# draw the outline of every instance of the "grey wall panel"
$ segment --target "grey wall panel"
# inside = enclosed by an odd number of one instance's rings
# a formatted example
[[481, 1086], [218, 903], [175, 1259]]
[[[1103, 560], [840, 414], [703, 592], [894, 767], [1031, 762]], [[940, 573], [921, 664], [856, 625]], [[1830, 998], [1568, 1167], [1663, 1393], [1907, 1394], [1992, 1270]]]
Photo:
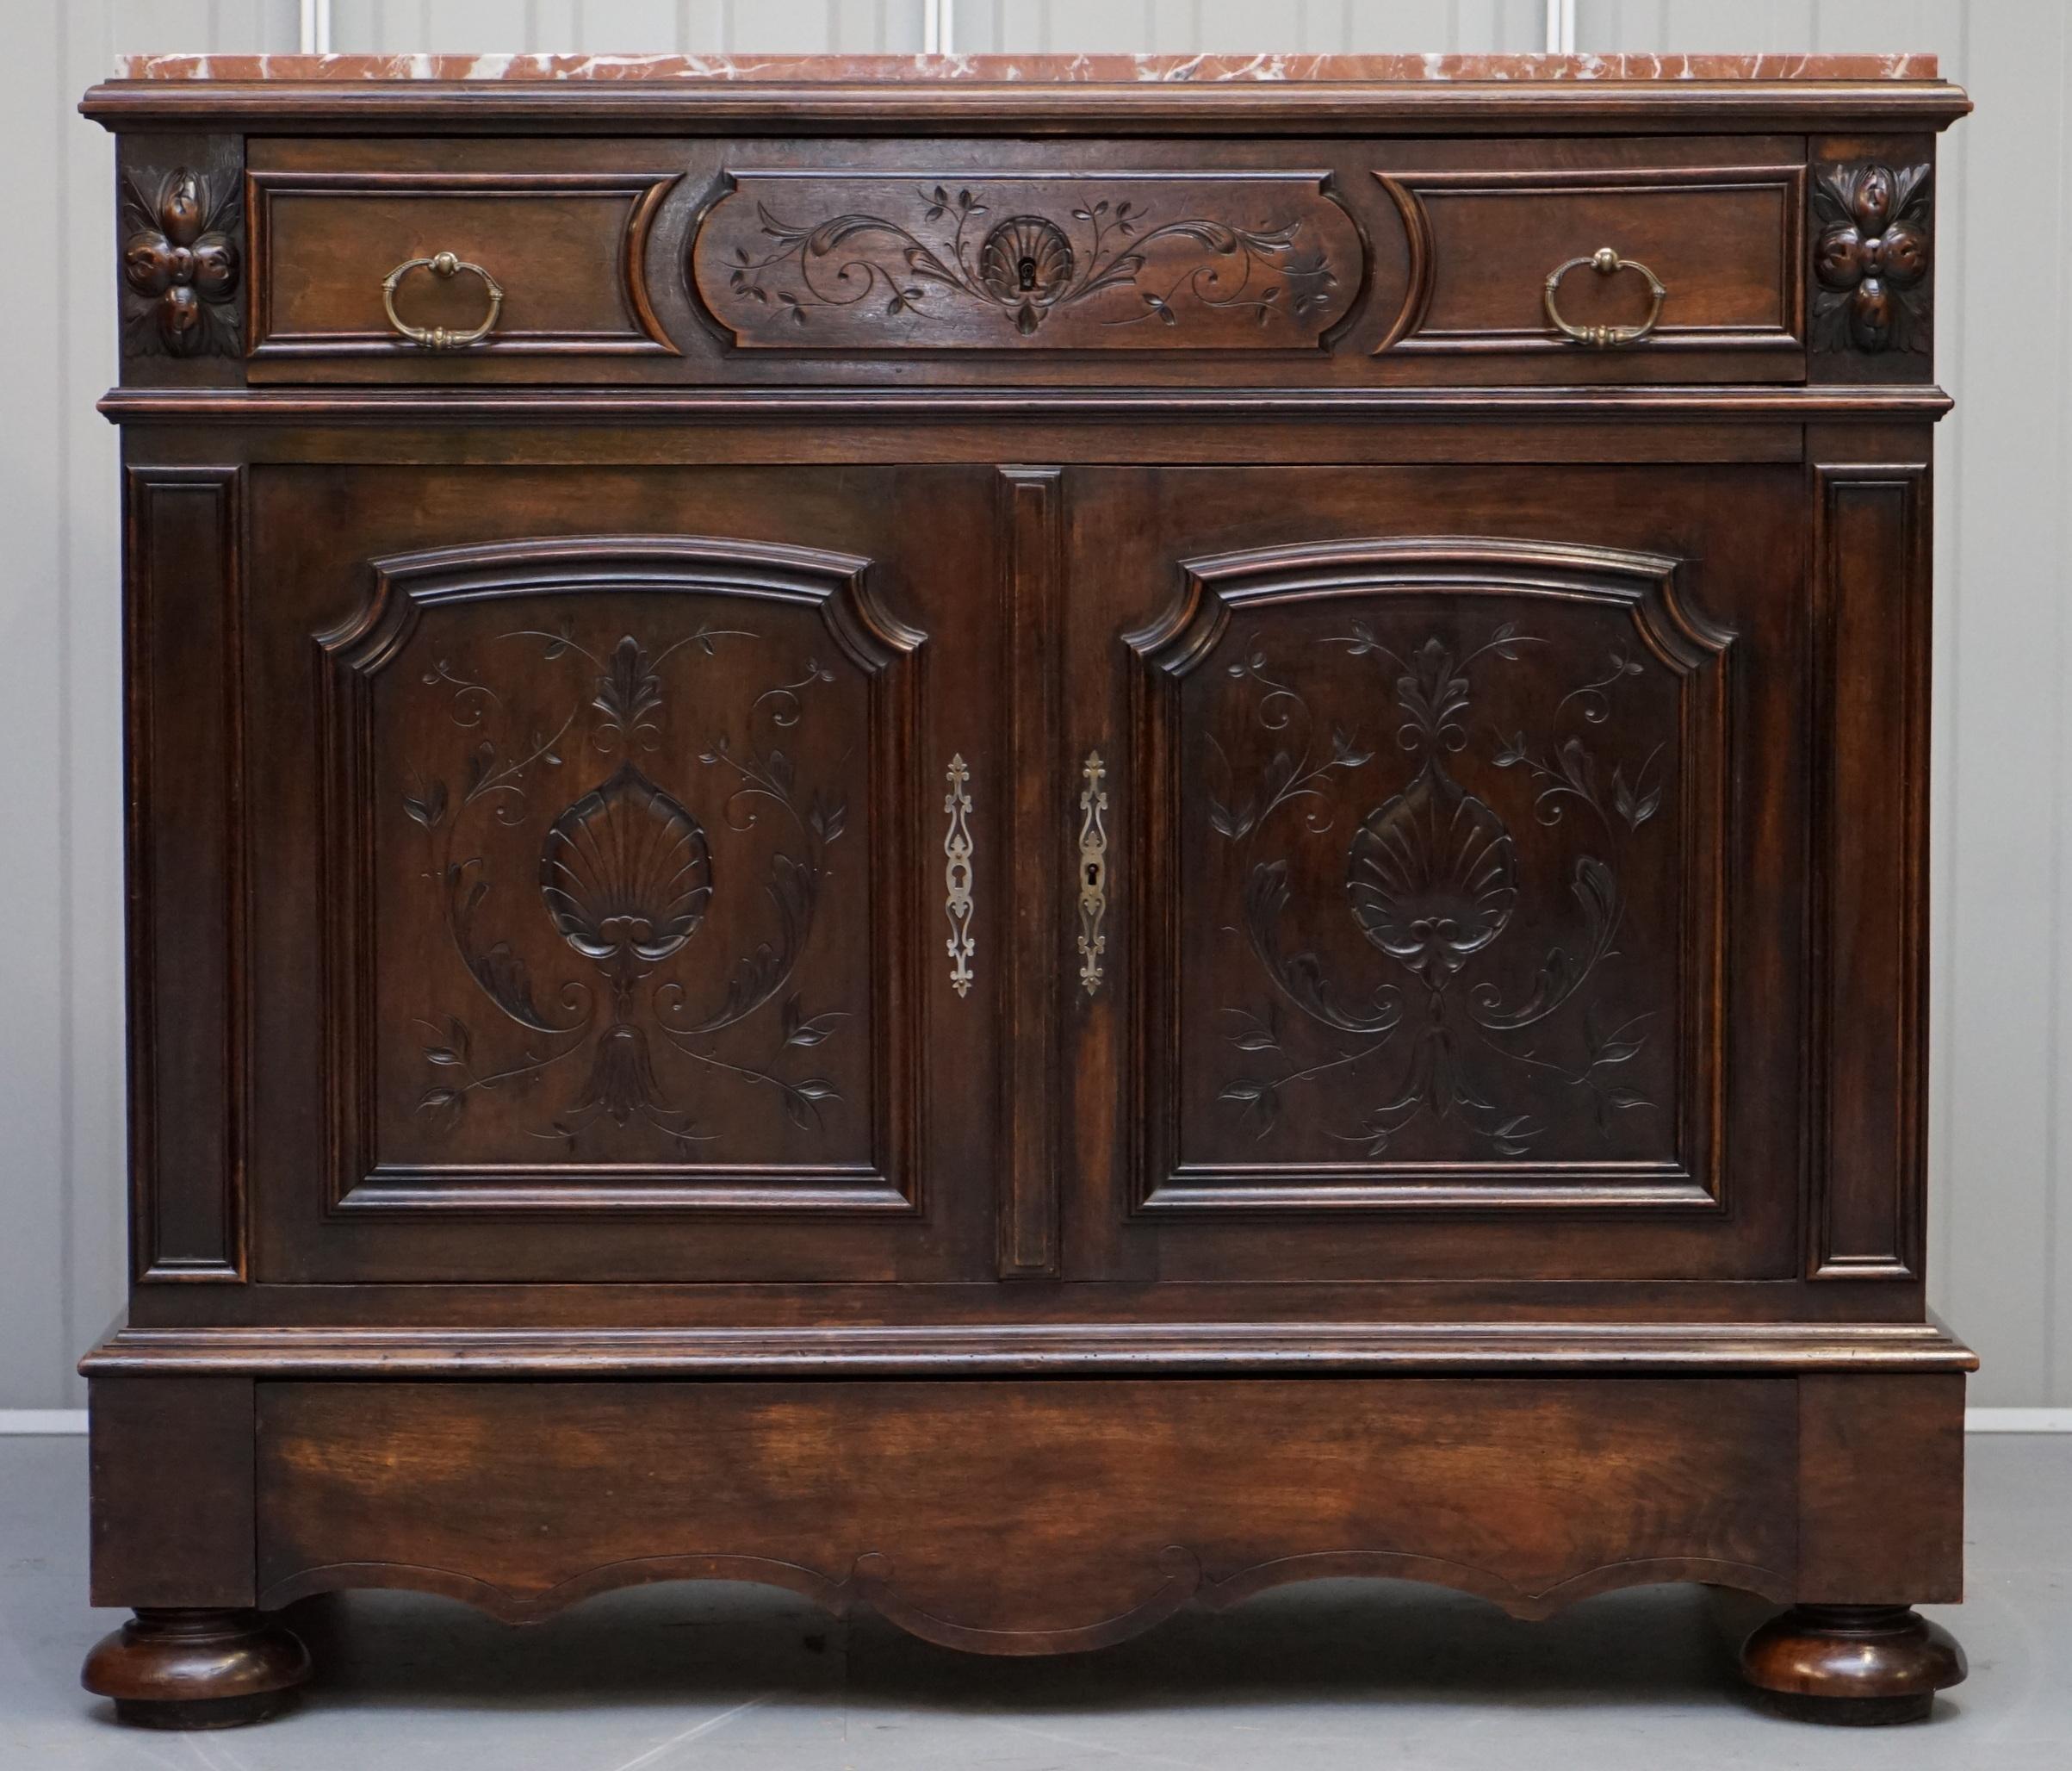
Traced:
[[808, 15], [813, 46], [818, 47], [825, 31], [828, 8], [818, 0], [332, 0], [333, 47], [338, 51], [441, 52], [580, 51], [612, 53], [672, 47], [690, 40], [710, 46], [725, 41], [734, 13], [789, 20], [786, 28], [797, 29], [797, 17]]
[[1963, 417], [1943, 445], [1947, 471], [1939, 516], [1945, 530], [1939, 779], [1943, 808], [1936, 1007], [1940, 1012], [1939, 1297], [1989, 1361], [1979, 1394], [1998, 1402], [2072, 1401], [2072, 1366], [2064, 1308], [2063, 1115], [2072, 1028], [2064, 1011], [2072, 929], [2063, 848], [2072, 829], [2064, 686], [2072, 661], [2065, 525], [2072, 489], [2064, 390], [2068, 222], [2065, 106], [2072, 47], [2063, 8], [1972, 5], [1958, 22], [1962, 71], [1986, 121], [1964, 140], [1944, 199], [1962, 228], [1944, 263], [1961, 276], [1951, 318], [1963, 330], [1946, 372]]
[[[2072, 678], [2071, 427], [2064, 391], [2072, 283], [2072, 7], [2047, 0], [1580, 0], [1578, 35], [1585, 49], [1933, 49], [1982, 107], [1945, 142], [1940, 209], [1942, 376], [1961, 403], [1939, 436], [1937, 673], [1935, 720], [1932, 1294], [1988, 1359], [1973, 1400], [1989, 1404], [2072, 1406], [2072, 1231], [2063, 1112], [2072, 1090], [2072, 738], [2059, 687]], [[72, 1359], [120, 1303], [123, 1210], [120, 741], [115, 438], [91, 407], [115, 372], [109, 143], [71, 107], [121, 50], [292, 48], [296, 0], [71, 0], [18, 9], [0, 78], [0, 140], [18, 177], [23, 233], [55, 255], [60, 297], [31, 308], [8, 335], [0, 446], [0, 747], [12, 840], [0, 850], [0, 1407], [75, 1405]], [[916, 49], [922, 0], [333, 0], [336, 47], [349, 49]], [[1541, 0], [958, 0], [958, 48], [1504, 50], [1540, 47]]]
[[2069, 1195], [2063, 1114], [2072, 1087], [2072, 727], [2061, 709], [2072, 662], [2067, 507], [2072, 507], [2072, 451], [2064, 390], [2072, 233], [2066, 115], [2072, 103], [2072, 9], [2055, 0], [1773, 0], [1724, 9], [1707, 0], [1581, 0], [1579, 34], [1585, 47], [1934, 51], [1980, 107], [1945, 140], [1940, 161], [1939, 373], [1959, 404], [1937, 435], [1937, 662], [1932, 846], [1935, 906], [1931, 979], [1931, 1298], [1986, 1359], [1971, 1398], [1981, 1406], [2072, 1405], [2072, 1221], [2058, 1205]]
[[[0, 649], [0, 755], [7, 758], [6, 817], [18, 836], [0, 852], [0, 900], [8, 905], [1, 972], [9, 1008], [0, 1017], [0, 1088], [5, 1091], [6, 1230], [0, 1237], [0, 1397], [21, 1406], [45, 1401], [60, 1386], [66, 1329], [61, 1286], [66, 1252], [67, 1041], [65, 791], [62, 674], [68, 648], [65, 527], [51, 518], [63, 499], [62, 456], [49, 445], [68, 391], [61, 354], [43, 327], [32, 349], [11, 351], [7, 376], [8, 423], [0, 427], [0, 476], [8, 530]], [[0, 74], [0, 114], [9, 134], [36, 118], [47, 134], [52, 119], [47, 89], [66, 68], [61, 22], [48, 10], [16, 22]], [[9, 142], [16, 165], [25, 152], [34, 171], [22, 181], [17, 220], [29, 239], [65, 239], [64, 189], [46, 140]]]
[[958, 0], [956, 47], [962, 50], [1032, 53], [1097, 50], [1178, 53], [1269, 51], [1479, 51], [1535, 49], [1542, 43], [1543, 8], [1538, 0], [1278, 0], [1278, 4], [1255, 0]]
[[[75, 1396], [83, 1392], [70, 1363], [112, 1315], [121, 1297], [127, 1216], [123, 944], [121, 654], [116, 500], [117, 435], [93, 410], [93, 401], [112, 378], [116, 317], [110, 206], [114, 169], [113, 140], [75, 115], [61, 113], [63, 127], [51, 129], [64, 203], [62, 335], [56, 355], [65, 391], [54, 432], [62, 500], [50, 518], [60, 557], [64, 655], [48, 675], [62, 698], [61, 769], [69, 810], [65, 823], [64, 1147], [47, 1181], [62, 1197], [67, 1233], [65, 1259], [43, 1283], [63, 1288], [56, 1314], [65, 1341], [61, 1359], [34, 1392]], [[70, 7], [59, 103], [108, 71], [124, 7]], [[30, 1389], [27, 1375], [7, 1370], [0, 1390]], [[274, 20], [247, 18], [256, 40], [281, 42], [264, 34]]]

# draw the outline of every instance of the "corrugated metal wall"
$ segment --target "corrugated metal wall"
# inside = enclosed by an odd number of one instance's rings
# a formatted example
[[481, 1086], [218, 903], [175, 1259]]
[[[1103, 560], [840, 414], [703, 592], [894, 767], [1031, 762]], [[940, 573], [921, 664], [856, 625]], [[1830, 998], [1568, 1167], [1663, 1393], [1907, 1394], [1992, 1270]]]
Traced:
[[[2071, 671], [2072, 404], [2064, 382], [2071, 320], [2072, 7], [2044, 0], [1580, 0], [1578, 42], [1585, 49], [1935, 50], [1981, 108], [1949, 140], [1942, 177], [1941, 375], [1961, 404], [1939, 436], [1932, 1287], [1942, 1311], [1987, 1356], [1976, 1403], [2072, 1405], [2072, 1214], [2060, 1215], [2063, 1108], [2072, 1050], [2072, 730], [2058, 688]], [[115, 438], [91, 407], [115, 373], [110, 146], [72, 108], [118, 51], [293, 49], [295, 0], [47, 0], [13, 10], [0, 78], [0, 136], [14, 181], [0, 486], [0, 1407], [63, 1407], [80, 1398], [71, 1362], [121, 1301], [122, 1209], [120, 770]], [[922, 0], [333, 0], [338, 49], [918, 50]], [[958, 49], [1533, 49], [1541, 46], [1540, 0], [960, 0]]]

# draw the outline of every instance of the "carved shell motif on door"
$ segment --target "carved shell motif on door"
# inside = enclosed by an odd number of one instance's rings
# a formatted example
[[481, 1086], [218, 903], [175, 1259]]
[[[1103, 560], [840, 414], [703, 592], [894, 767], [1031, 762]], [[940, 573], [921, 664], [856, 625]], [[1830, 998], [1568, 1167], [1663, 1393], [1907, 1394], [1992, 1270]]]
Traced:
[[[569, 667], [567, 712], [550, 729], [506, 725], [513, 698], [445, 657], [420, 674], [423, 690], [446, 699], [456, 755], [419, 762], [399, 809], [425, 833], [425, 881], [436, 897], [446, 941], [503, 1031], [493, 1038], [460, 1006], [419, 1027], [426, 1078], [415, 1106], [436, 1128], [456, 1129], [483, 1095], [552, 1088], [556, 1100], [533, 1133], [568, 1144], [644, 1126], [681, 1149], [715, 1140], [698, 1112], [699, 1091], [715, 1086], [767, 1091], [795, 1128], [816, 1131], [842, 1096], [805, 1054], [838, 1033], [844, 1011], [808, 1003], [796, 979], [825, 884], [827, 849], [842, 836], [846, 810], [839, 793], [803, 786], [785, 736], [809, 716], [809, 699], [834, 673], [810, 656], [751, 699], [743, 737], [713, 736], [695, 761], [724, 785], [695, 800], [684, 785], [655, 778], [682, 750], [661, 744], [671, 698], [665, 668], [687, 656], [711, 660], [760, 635], [704, 623], [657, 646], [633, 632], [597, 646], [566, 622], [555, 630], [517, 625], [496, 639]], [[511, 935], [489, 923], [519, 915], [516, 881], [491, 879], [482, 840], [486, 820], [507, 831], [527, 825], [549, 794], [561, 795], [539, 842], [535, 906], [576, 963], [571, 974], [543, 993]], [[776, 936], [741, 954], [713, 954], [685, 973], [717, 892], [758, 892], [776, 911]], [[706, 819], [716, 815], [740, 830], [766, 812], [788, 831], [763, 880], [729, 880], [719, 872]], [[693, 1007], [698, 979], [717, 973], [728, 979], [719, 999]]]
[[[1225, 671], [1250, 697], [1249, 718], [1271, 742], [1272, 757], [1255, 777], [1240, 778], [1219, 744], [1224, 783], [1208, 801], [1211, 830], [1243, 853], [1242, 934], [1271, 989], [1263, 999], [1223, 1008], [1238, 1067], [1217, 1097], [1255, 1141], [1272, 1139], [1305, 1087], [1333, 1072], [1367, 1078], [1357, 1122], [1325, 1127], [1328, 1135], [1371, 1159], [1383, 1157], [1415, 1123], [1456, 1125], [1489, 1153], [1528, 1157], [1551, 1128], [1514, 1085], [1528, 1072], [1582, 1102], [1600, 1133], [1622, 1115], [1655, 1111], [1659, 1104], [1626, 1074], [1658, 1032], [1654, 1009], [1604, 1013], [1592, 990], [1627, 918], [1619, 857], [1644, 840], [1663, 800], [1660, 744], [1606, 758], [1592, 730], [1612, 735], [1619, 689], [1646, 668], [1637, 646], [1613, 643], [1592, 674], [1556, 699], [1546, 733], [1487, 736], [1486, 766], [1527, 777], [1533, 818], [1550, 829], [1575, 813], [1587, 827], [1572, 852], [1564, 884], [1578, 931], [1548, 941], [1529, 989], [1510, 992], [1480, 966], [1486, 955], [1535, 936], [1517, 927], [1528, 883], [1515, 832], [1496, 805], [1459, 779], [1453, 759], [1469, 745], [1477, 674], [1517, 662], [1544, 638], [1505, 621], [1466, 648], [1435, 633], [1399, 649], [1366, 620], [1354, 618], [1321, 642], [1381, 670], [1399, 717], [1396, 744], [1413, 765], [1405, 779], [1352, 812], [1341, 886], [1350, 923], [1389, 965], [1378, 985], [1349, 987], [1313, 949], [1289, 953], [1283, 929], [1294, 890], [1290, 859], [1276, 851], [1276, 831], [1292, 817], [1320, 836], [1335, 822], [1333, 780], [1367, 778], [1380, 757], [1343, 724], [1328, 728], [1257, 635]], [[1324, 1045], [1306, 1055], [1282, 1010], [1292, 1007]]]

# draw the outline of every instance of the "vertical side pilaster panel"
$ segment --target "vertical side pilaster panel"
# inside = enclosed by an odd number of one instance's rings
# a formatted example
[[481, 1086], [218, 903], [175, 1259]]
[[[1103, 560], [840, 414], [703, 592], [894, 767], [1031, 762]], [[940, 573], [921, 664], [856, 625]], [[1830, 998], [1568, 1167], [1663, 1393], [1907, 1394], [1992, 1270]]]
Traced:
[[236, 467], [132, 468], [127, 482], [127, 684], [133, 1271], [138, 1281], [243, 1282], [245, 1265], [241, 1171], [242, 1046], [238, 994], [242, 976], [240, 871], [237, 842], [239, 562], [243, 471]]
[[1012, 1034], [1004, 1078], [1006, 1147], [997, 1270], [1003, 1278], [1053, 1277], [1060, 1271], [1058, 1108], [1061, 1090], [1058, 1048], [1059, 897], [1066, 799], [1060, 790], [1059, 628], [1063, 569], [1062, 473], [1056, 468], [1006, 468], [999, 474], [997, 526], [1002, 564], [1002, 626], [1013, 767], [1010, 851], [997, 886], [1011, 906], [1002, 966], [1003, 1010]]
[[1814, 467], [1815, 834], [1811, 1180], [1808, 1274], [1815, 1278], [1914, 1278], [1920, 1273], [1925, 1152], [1925, 1027], [1929, 584], [1926, 465], [1901, 463]]

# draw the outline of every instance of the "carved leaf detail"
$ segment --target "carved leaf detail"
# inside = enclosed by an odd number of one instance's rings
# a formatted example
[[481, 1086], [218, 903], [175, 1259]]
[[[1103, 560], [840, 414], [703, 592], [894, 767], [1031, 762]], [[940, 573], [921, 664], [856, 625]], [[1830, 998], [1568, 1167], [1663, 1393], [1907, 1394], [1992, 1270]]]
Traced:
[[446, 872], [450, 926], [456, 948], [480, 987], [506, 1015], [530, 1030], [558, 1034], [573, 1028], [548, 1021], [535, 1004], [529, 968], [507, 941], [499, 941], [485, 948], [477, 945], [474, 921], [489, 891], [486, 882], [468, 877], [477, 861], [450, 865]]
[[676, 1035], [693, 1036], [724, 1028], [745, 1018], [775, 995], [789, 977], [812, 919], [817, 888], [816, 876], [795, 859], [780, 852], [772, 858], [771, 877], [764, 891], [779, 916], [779, 936], [776, 942], [761, 942], [736, 962], [729, 980], [722, 1004], [715, 1013], [694, 1023], [679, 1022], [675, 1017], [684, 1004], [681, 987], [673, 984], [665, 988], [668, 1029]]
[[798, 995], [795, 993], [786, 998], [780, 1018], [784, 1045], [809, 1048], [824, 1042], [835, 1031], [834, 1023], [845, 1016], [843, 1011], [833, 1011], [810, 1018], [803, 1016]]
[[608, 659], [592, 705], [605, 715], [605, 729], [630, 743], [638, 737], [652, 742], [654, 728], [648, 716], [659, 710], [662, 704], [659, 675], [653, 669], [644, 649], [630, 635], [621, 639]]
[[456, 1016], [448, 1016], [444, 1028], [445, 1044], [428, 1045], [424, 1049], [423, 1055], [428, 1062], [438, 1066], [464, 1066], [468, 1061], [471, 1051], [471, 1037], [467, 1028]]
[[444, 1086], [438, 1086], [425, 1091], [418, 1102], [419, 1110], [426, 1114], [443, 1129], [450, 1130], [463, 1117], [467, 1097], [463, 1091]]
[[1402, 1011], [1400, 997], [1392, 986], [1375, 991], [1371, 1012], [1352, 1011], [1335, 1001], [1317, 954], [1307, 949], [1283, 958], [1279, 952], [1279, 923], [1291, 894], [1287, 860], [1256, 863], [1245, 885], [1244, 907], [1246, 931], [1254, 950], [1274, 979], [1294, 1004], [1319, 1022], [1343, 1032], [1368, 1035], [1384, 1034], [1395, 1026]]
[[438, 825], [444, 817], [448, 804], [448, 791], [443, 780], [436, 780], [422, 786], [418, 794], [405, 795], [402, 803], [406, 813], [415, 821], [429, 830]]
[[1657, 812], [1660, 804], [1662, 790], [1659, 786], [1647, 787], [1645, 767], [1637, 782], [1628, 782], [1622, 767], [1614, 767], [1612, 799], [1614, 808], [1633, 830]]
[[[610, 1026], [598, 1041], [583, 1103], [577, 1113], [593, 1117], [600, 1115], [623, 1128], [639, 1116], [654, 1120], [667, 1114], [654, 1069], [648, 1041], [641, 1027], [621, 1022]], [[555, 1128], [568, 1136], [576, 1128], [574, 1115]]]
[[1583, 915], [1585, 936], [1579, 959], [1559, 945], [1551, 948], [1538, 973], [1532, 994], [1518, 1010], [1500, 1010], [1500, 994], [1493, 985], [1480, 985], [1473, 993], [1476, 1019], [1486, 1028], [1511, 1030], [1532, 1025], [1561, 1006], [1609, 951], [1622, 917], [1616, 876], [1605, 863], [1590, 855], [1578, 857], [1571, 880], [1571, 892]]
[[[1076, 232], [1054, 216], [1023, 212], [985, 227], [988, 208], [970, 190], [920, 188], [921, 210], [911, 226], [890, 214], [850, 210], [808, 225], [786, 221], [759, 200], [755, 211], [768, 248], [760, 256], [737, 245], [724, 268], [730, 291], [769, 310], [772, 297], [802, 326], [814, 311], [852, 309], [927, 318], [923, 299], [933, 289], [989, 307], [1008, 317], [1020, 337], [1033, 337], [1052, 314], [1119, 289], [1136, 293], [1142, 310], [1104, 319], [1107, 326], [1131, 326], [1151, 318], [1177, 326], [1182, 300], [1201, 309], [1237, 310], [1264, 326], [1278, 314], [1300, 320], [1324, 308], [1339, 281], [1324, 250], [1297, 255], [1300, 221], [1281, 227], [1249, 228], [1201, 216], [1156, 224], [1131, 201], [1087, 198], [1069, 210]], [[1160, 242], [1184, 242], [1200, 250], [1167, 263], [1155, 289], [1141, 280], [1156, 272], [1145, 249]], [[862, 308], [875, 289], [884, 297], [882, 308]], [[940, 227], [933, 244], [916, 231]]]

